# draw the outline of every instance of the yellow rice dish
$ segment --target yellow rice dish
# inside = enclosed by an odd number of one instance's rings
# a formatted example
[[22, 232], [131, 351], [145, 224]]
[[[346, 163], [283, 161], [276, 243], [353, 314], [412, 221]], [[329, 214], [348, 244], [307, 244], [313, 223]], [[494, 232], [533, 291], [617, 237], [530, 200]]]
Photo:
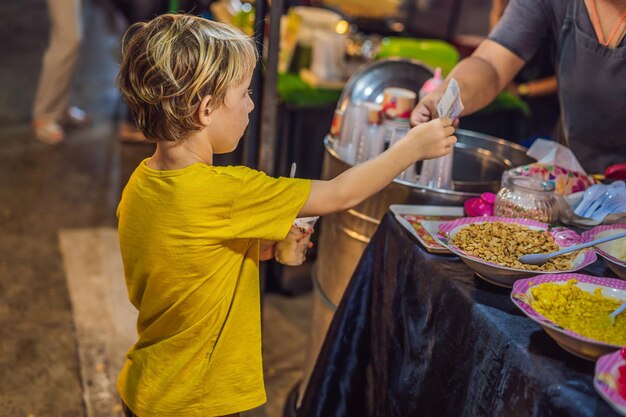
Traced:
[[569, 279], [566, 284], [545, 283], [530, 287], [534, 300], [531, 306], [539, 313], [562, 327], [594, 340], [621, 346], [626, 346], [626, 314], [618, 315], [613, 326], [607, 316], [622, 304], [620, 300], [603, 296], [599, 287], [592, 293], [584, 291], [576, 285], [578, 281], [574, 279]]

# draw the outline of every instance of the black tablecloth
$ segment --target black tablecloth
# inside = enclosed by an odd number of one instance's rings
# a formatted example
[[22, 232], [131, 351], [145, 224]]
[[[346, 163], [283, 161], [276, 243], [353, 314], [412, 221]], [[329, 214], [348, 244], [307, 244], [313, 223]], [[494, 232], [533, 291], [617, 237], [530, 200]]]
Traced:
[[[618, 416], [593, 389], [594, 363], [576, 357], [562, 349], [536, 324], [522, 314], [510, 300], [510, 291], [479, 280], [456, 256], [428, 254], [391, 216], [387, 214], [365, 251], [334, 317], [298, 413], [298, 417], [425, 416], [449, 417], [506, 416]], [[583, 272], [596, 275], [615, 276], [599, 261]]]

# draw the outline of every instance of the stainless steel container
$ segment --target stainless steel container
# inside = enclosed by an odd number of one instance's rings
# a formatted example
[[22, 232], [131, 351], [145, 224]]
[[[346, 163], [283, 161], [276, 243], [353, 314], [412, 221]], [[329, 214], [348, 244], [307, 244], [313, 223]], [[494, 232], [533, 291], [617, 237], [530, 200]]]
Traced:
[[[450, 205], [462, 205], [466, 199], [487, 191], [495, 192], [499, 190], [502, 173], [507, 169], [532, 162], [525, 154], [526, 148], [501, 139], [478, 133], [459, 129], [456, 133], [458, 140], [454, 152], [453, 182], [455, 191], [428, 189], [417, 184], [396, 180], [381, 191], [352, 209], [324, 216], [318, 246], [318, 255], [313, 271], [314, 286], [312, 319], [303, 381], [300, 387], [300, 394], [304, 391], [335, 309], [339, 302], [362, 254], [365, 247], [391, 204]], [[327, 139], [325, 143], [325, 152], [322, 174], [322, 179], [331, 179], [348, 169], [350, 165], [339, 158]], [[420, 166], [416, 166], [416, 172], [420, 173]]]

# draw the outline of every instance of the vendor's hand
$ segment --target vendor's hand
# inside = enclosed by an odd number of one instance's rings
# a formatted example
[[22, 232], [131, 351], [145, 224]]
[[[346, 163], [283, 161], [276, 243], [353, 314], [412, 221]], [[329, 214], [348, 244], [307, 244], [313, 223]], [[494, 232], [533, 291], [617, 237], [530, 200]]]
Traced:
[[416, 151], [415, 160], [421, 160], [430, 159], [440, 157], [450, 153], [454, 144], [457, 140], [454, 134], [455, 130], [449, 118], [438, 118], [420, 124], [409, 131], [406, 137], [407, 140], [411, 141], [410, 148]]
[[437, 111], [436, 107], [443, 94], [437, 90], [432, 92], [422, 99], [413, 110], [411, 114], [410, 119], [412, 125], [416, 126], [429, 121], [438, 117]]
[[[430, 93], [419, 102], [413, 110], [410, 117], [411, 125], [416, 126], [429, 121], [438, 117], [437, 106], [443, 95], [446, 90], [440, 91], [439, 89]], [[452, 124], [454, 128], [458, 128], [459, 120], [455, 119]]]
[[260, 243], [260, 255], [259, 257], [260, 261], [265, 261], [274, 258], [275, 254], [275, 249], [276, 243], [275, 241], [261, 240]]

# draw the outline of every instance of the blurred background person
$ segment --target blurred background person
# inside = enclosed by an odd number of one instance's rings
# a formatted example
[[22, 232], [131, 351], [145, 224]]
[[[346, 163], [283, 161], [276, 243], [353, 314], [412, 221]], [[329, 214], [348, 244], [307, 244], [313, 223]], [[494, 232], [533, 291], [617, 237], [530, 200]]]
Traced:
[[51, 28], [49, 43], [43, 58], [43, 63], [33, 107], [33, 126], [36, 138], [40, 141], [51, 145], [61, 143], [65, 137], [63, 125], [71, 125], [78, 126], [86, 124], [88, 120], [86, 113], [77, 107], [70, 107], [69, 102], [71, 89], [83, 33], [81, 13], [81, 0], [47, 0]]

